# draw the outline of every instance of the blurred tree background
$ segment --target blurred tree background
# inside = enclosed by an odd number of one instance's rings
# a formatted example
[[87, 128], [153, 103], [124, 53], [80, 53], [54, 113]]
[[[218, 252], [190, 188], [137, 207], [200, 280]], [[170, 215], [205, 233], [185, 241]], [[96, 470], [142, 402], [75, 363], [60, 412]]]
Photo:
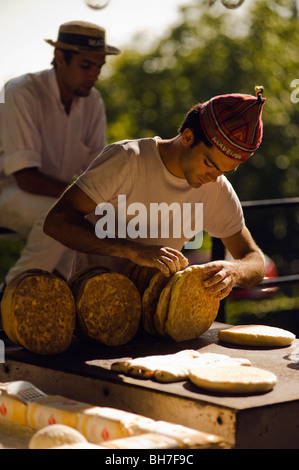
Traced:
[[129, 138], [136, 138], [158, 135], [164, 138], [173, 137], [187, 110], [197, 102], [204, 101], [218, 94], [234, 92], [253, 94], [255, 85], [264, 85], [264, 95], [267, 99], [263, 114], [264, 126], [264, 140], [258, 152], [230, 178], [241, 200], [297, 196], [299, 184], [299, 143], [298, 139], [299, 105], [291, 100], [292, 93], [296, 95], [296, 89], [290, 83], [299, 76], [299, 22], [295, 0], [250, 0], [237, 10], [222, 10], [217, 2], [209, 9], [208, 0], [194, 0], [190, 5], [181, 9], [181, 22], [170, 30], [168, 35], [149, 53], [139, 54], [133, 50], [123, 52], [115, 61], [108, 77], [101, 78], [98, 85], [106, 103], [109, 127], [109, 142]]

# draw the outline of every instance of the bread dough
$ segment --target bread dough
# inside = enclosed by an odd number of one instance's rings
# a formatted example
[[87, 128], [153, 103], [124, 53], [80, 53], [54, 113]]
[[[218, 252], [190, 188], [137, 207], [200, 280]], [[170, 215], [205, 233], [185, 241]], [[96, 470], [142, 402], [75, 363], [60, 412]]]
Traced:
[[289, 346], [294, 340], [296, 338], [294, 334], [286, 330], [280, 328], [263, 325], [257, 325], [253, 324], [251, 325], [240, 325], [220, 330], [218, 333], [219, 340], [235, 344], [242, 345], [266, 347], [278, 347]]
[[50, 448], [68, 444], [83, 443], [87, 442], [86, 438], [77, 430], [68, 426], [60, 424], [53, 424], [40, 429], [33, 435], [29, 443], [29, 449], [45, 449]]
[[200, 366], [212, 366], [235, 365], [250, 366], [251, 362], [247, 359], [239, 358], [231, 358], [225, 355], [210, 353], [204, 353], [202, 354], [195, 350], [183, 350], [176, 353], [168, 355], [160, 355], [143, 357], [124, 361], [120, 361], [112, 364], [111, 369], [115, 371], [130, 375], [148, 379], [153, 378], [161, 382], [173, 382], [188, 379], [190, 369]]
[[272, 373], [263, 369], [252, 367], [247, 367], [235, 365], [233, 366], [211, 367], [207, 366], [191, 369], [189, 373], [189, 378], [192, 383], [203, 389], [216, 392], [227, 393], [236, 393], [247, 394], [265, 392], [269, 391], [273, 388], [277, 381], [277, 377]]

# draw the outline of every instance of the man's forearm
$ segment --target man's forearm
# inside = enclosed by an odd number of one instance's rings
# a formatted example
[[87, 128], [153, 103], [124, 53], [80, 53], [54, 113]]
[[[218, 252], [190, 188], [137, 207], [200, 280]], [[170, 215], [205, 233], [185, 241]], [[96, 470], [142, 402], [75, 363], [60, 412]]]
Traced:
[[235, 285], [245, 288], [250, 288], [255, 286], [262, 281], [265, 273], [264, 259], [262, 253], [258, 251], [254, 251], [243, 257], [231, 260], [221, 260], [209, 262], [205, 264], [205, 273], [207, 278], [204, 284], [211, 294], [220, 299], [225, 298], [231, 291]]
[[38, 195], [51, 197], [58, 198], [64, 191], [67, 188], [68, 184], [57, 179], [49, 176], [41, 172], [36, 168], [28, 168], [14, 173], [15, 180], [19, 188], [27, 192]]
[[232, 261], [234, 266], [234, 270], [236, 277], [236, 282], [240, 287], [247, 288], [253, 287], [260, 283], [263, 279], [265, 274], [265, 265], [263, 256], [261, 252], [258, 251], [250, 253], [241, 259], [236, 259]]
[[98, 255], [106, 255], [122, 257], [129, 257], [130, 255], [129, 243], [124, 239], [119, 239], [107, 238], [101, 239], [96, 236], [94, 223], [92, 223], [78, 212], [74, 211], [71, 213], [63, 213], [55, 212], [54, 214], [50, 213], [46, 218], [44, 225], [44, 232], [48, 235], [75, 251], [79, 251], [83, 253]]
[[80, 212], [72, 210], [59, 212], [55, 206], [45, 219], [44, 228], [45, 233], [73, 250], [88, 254], [126, 258], [139, 265], [156, 268], [160, 269], [167, 277], [188, 265], [188, 261], [183, 254], [176, 250], [169, 247], [142, 244], [135, 241], [121, 238], [107, 238], [101, 239], [96, 236], [94, 225], [85, 218]]

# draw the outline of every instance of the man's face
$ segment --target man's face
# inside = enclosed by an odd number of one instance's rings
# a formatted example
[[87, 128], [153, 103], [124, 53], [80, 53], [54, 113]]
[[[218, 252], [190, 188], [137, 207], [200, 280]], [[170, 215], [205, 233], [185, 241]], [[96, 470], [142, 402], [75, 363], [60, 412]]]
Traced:
[[211, 182], [216, 182], [219, 175], [230, 173], [236, 170], [240, 163], [238, 161], [228, 157], [214, 145], [207, 147], [202, 141], [199, 144], [185, 148], [180, 157], [181, 168], [185, 178], [191, 187], [197, 188], [204, 184]]
[[98, 78], [102, 67], [105, 63], [105, 54], [83, 53], [73, 55], [69, 64], [65, 62], [64, 58], [61, 60], [56, 60], [59, 74], [60, 74], [60, 82], [64, 92], [83, 97], [88, 96]]

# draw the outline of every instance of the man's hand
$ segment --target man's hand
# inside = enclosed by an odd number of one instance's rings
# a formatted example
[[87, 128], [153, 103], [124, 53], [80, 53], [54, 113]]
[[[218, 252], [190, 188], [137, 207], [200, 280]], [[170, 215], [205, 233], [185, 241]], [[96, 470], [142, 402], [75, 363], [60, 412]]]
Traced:
[[237, 264], [233, 261], [226, 261], [215, 261], [207, 263], [204, 266], [206, 276], [206, 280], [204, 283], [204, 287], [217, 299], [221, 300], [230, 294], [231, 290], [237, 282], [238, 277], [236, 271]]
[[142, 266], [153, 267], [160, 269], [166, 277], [170, 277], [172, 275], [188, 266], [188, 260], [181, 252], [169, 247], [164, 247], [152, 245], [144, 245], [134, 244], [134, 251], [130, 258], [133, 262]]

